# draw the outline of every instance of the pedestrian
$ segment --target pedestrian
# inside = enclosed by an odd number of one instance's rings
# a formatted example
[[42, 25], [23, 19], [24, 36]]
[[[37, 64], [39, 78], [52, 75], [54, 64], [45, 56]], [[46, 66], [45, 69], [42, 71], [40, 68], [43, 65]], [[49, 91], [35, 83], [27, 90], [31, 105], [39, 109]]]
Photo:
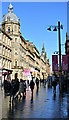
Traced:
[[54, 89], [54, 93], [56, 93], [56, 90], [57, 82], [55, 77], [53, 84]]
[[39, 80], [36, 76], [36, 81], [37, 91], [39, 87]]
[[26, 91], [27, 85], [26, 84], [26, 80], [24, 80], [24, 97], [26, 97]]
[[44, 88], [46, 88], [46, 80], [44, 78]]
[[21, 94], [22, 93], [24, 97], [24, 83], [22, 79], [20, 79], [19, 91], [20, 97], [21, 98], [22, 97]]
[[35, 85], [33, 81], [33, 76], [32, 79], [30, 83], [30, 86], [32, 94], [32, 100], [33, 98], [33, 93], [34, 85]]
[[18, 78], [14, 79], [16, 80], [16, 92], [18, 92], [19, 88], [19, 79]]

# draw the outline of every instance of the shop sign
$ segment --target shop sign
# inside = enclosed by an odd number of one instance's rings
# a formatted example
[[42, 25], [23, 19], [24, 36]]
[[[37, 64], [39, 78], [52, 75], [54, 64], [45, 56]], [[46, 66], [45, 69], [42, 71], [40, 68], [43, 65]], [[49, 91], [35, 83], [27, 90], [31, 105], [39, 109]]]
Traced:
[[24, 69], [24, 76], [30, 76], [30, 69]]

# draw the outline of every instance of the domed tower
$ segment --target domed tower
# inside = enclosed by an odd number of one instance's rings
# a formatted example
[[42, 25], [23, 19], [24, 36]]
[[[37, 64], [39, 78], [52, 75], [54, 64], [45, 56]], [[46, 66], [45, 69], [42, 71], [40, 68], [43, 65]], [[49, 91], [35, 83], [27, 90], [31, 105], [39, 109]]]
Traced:
[[[16, 74], [20, 73], [17, 71], [19, 71], [20, 63], [20, 55], [19, 57], [20, 53], [20, 39], [21, 41], [20, 36], [21, 36], [20, 29], [20, 25], [18, 17], [13, 13], [13, 6], [11, 4], [11, 2], [8, 8], [8, 13], [9, 14], [3, 15], [2, 26], [2, 30], [6, 32], [12, 39], [12, 53], [11, 58], [12, 56], [12, 62], [11, 67], [13, 71], [12, 76], [13, 80], [15, 78], [15, 74]], [[19, 75], [18, 76], [19, 78]]]
[[11, 2], [8, 8], [8, 14], [7, 15], [3, 15], [2, 26], [2, 28], [5, 32], [11, 36], [14, 34], [17, 35], [19, 35], [20, 31], [20, 25], [19, 20], [15, 14], [13, 12], [13, 6], [11, 4]]

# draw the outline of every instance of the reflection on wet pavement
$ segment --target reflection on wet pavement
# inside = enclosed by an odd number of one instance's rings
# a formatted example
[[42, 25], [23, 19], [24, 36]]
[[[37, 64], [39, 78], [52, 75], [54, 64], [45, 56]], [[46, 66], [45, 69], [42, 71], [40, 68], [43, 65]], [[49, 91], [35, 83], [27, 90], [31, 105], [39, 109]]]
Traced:
[[31, 99], [32, 95], [31, 97], [31, 92], [30, 87], [28, 91], [27, 89], [27, 94], [25, 99], [23, 99], [21, 98], [20, 100], [18, 99], [14, 101], [14, 104], [9, 104], [9, 97], [5, 98], [4, 97], [3, 95], [3, 103], [2, 108], [3, 114], [3, 118], [68, 118], [69, 116], [69, 94], [67, 93], [59, 94], [59, 85], [57, 85], [56, 94], [53, 93], [53, 88], [48, 88], [48, 86], [46, 83], [46, 87], [45, 89], [42, 83], [41, 86], [39, 86], [38, 92], [36, 87], [35, 87], [33, 96], [33, 100]]

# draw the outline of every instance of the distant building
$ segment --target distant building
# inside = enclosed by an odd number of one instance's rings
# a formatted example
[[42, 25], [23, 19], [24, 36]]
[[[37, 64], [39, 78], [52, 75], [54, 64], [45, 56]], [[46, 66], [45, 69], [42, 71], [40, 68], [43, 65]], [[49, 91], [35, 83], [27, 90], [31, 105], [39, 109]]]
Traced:
[[50, 75], [50, 68], [49, 59], [47, 59], [47, 63], [48, 75]]
[[48, 75], [48, 71], [47, 62], [47, 56], [45, 51], [44, 44], [43, 45], [43, 46], [40, 58], [40, 65], [41, 63], [40, 68], [40, 73], [41, 79], [46, 79]]

